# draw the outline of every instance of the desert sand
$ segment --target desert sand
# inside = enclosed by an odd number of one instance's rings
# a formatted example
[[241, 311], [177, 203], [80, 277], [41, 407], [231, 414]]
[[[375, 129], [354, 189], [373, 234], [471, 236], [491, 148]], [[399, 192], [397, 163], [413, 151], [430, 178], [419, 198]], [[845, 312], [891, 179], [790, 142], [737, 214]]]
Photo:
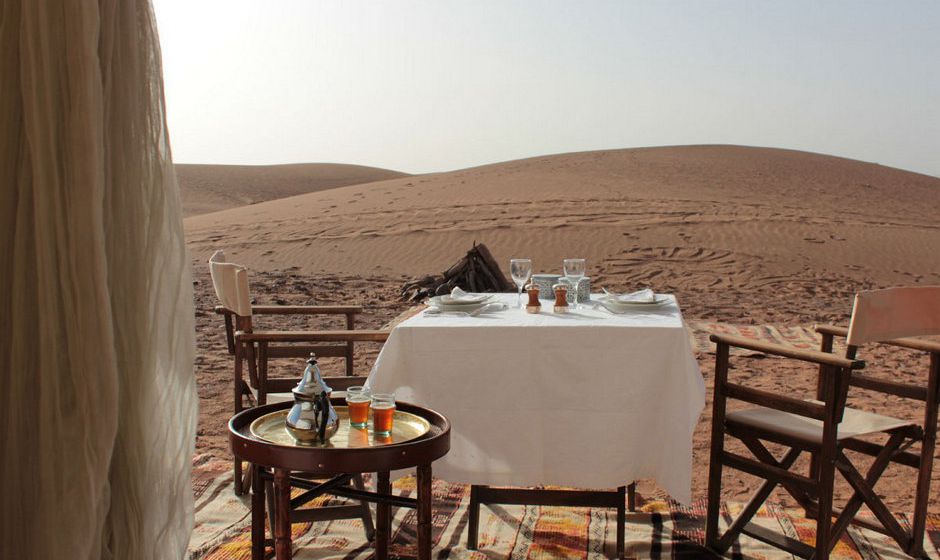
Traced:
[[344, 186], [360, 184], [407, 176], [405, 173], [365, 166], [340, 164], [311, 163], [306, 164], [272, 165], [223, 165], [177, 164], [176, 169], [185, 217], [297, 195]]
[[[295, 195], [293, 181], [267, 182], [263, 175], [229, 167], [224, 173], [228, 185], [239, 185], [229, 196], [210, 181], [191, 178], [213, 169], [181, 169], [182, 183], [189, 185], [186, 229], [196, 280], [198, 353], [196, 366], [201, 402], [198, 450], [228, 456], [225, 425], [231, 410], [231, 359], [226, 352], [221, 319], [210, 312], [215, 303], [205, 263], [212, 250], [224, 248], [230, 259], [252, 268], [252, 289], [259, 303], [320, 304], [351, 301], [367, 307], [363, 325], [378, 327], [409, 306], [398, 300], [398, 289], [407, 278], [444, 271], [476, 241], [486, 243], [501, 264], [516, 256], [532, 257], [538, 272], [559, 271], [563, 257], [586, 257], [595, 289], [631, 290], [646, 286], [677, 295], [686, 318], [740, 324], [810, 325], [814, 323], [846, 324], [856, 290], [891, 286], [940, 284], [940, 179], [855, 160], [797, 151], [733, 146], [677, 146], [552, 155], [442, 173], [401, 177]], [[733, 375], [755, 387], [811, 395], [815, 384], [815, 370], [779, 359], [735, 358]], [[863, 351], [872, 372], [912, 381], [926, 381], [926, 360], [900, 351]], [[877, 488], [896, 511], [910, 511], [914, 485], [910, 470], [893, 466]], [[852, 405], [912, 419], [921, 414], [913, 403], [853, 389]], [[703, 414], [695, 436], [693, 493], [703, 498], [707, 479], [710, 407]], [[725, 478], [726, 498], [743, 500], [755, 483], [734, 473]], [[366, 374], [379, 348], [361, 347], [356, 370]], [[710, 392], [714, 357], [704, 352], [698, 358]], [[940, 514], [940, 465], [938, 461], [931, 509]], [[270, 200], [209, 213], [199, 211], [263, 199]], [[643, 482], [640, 493], [657, 493], [654, 484]]]

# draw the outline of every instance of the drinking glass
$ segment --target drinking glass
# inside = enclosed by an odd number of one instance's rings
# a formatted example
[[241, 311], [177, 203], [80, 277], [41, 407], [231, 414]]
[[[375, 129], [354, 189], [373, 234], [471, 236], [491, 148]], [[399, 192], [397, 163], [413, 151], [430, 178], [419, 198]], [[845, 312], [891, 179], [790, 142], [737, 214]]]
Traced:
[[574, 292], [574, 305], [575, 309], [579, 309], [577, 294], [580, 281], [585, 275], [586, 263], [585, 259], [564, 259], [563, 263], [564, 275], [570, 284], [571, 288]]
[[367, 427], [371, 397], [369, 389], [363, 386], [350, 386], [346, 391], [346, 401], [348, 408], [350, 423], [351, 427], [362, 429]]
[[388, 393], [374, 393], [371, 399], [371, 405], [373, 417], [373, 433], [380, 436], [387, 436], [391, 434], [393, 427], [393, 418], [396, 407], [394, 394]]
[[512, 278], [518, 289], [517, 300], [517, 306], [522, 307], [521, 294], [524, 286], [531, 276], [532, 272], [532, 263], [531, 259], [511, 259], [510, 266], [510, 270]]

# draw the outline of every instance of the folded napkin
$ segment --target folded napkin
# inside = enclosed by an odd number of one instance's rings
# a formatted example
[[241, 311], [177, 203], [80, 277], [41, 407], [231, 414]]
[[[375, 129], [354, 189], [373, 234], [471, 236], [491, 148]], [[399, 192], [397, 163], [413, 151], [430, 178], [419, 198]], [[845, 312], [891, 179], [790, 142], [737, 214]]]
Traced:
[[449, 298], [453, 301], [471, 301], [479, 298], [478, 296], [468, 293], [463, 290], [458, 286], [455, 286], [452, 290]]
[[652, 303], [656, 302], [656, 295], [652, 289], [647, 288], [628, 294], [617, 294], [604, 290], [610, 298], [618, 302], [629, 303]]
[[459, 287], [454, 287], [450, 295], [445, 295], [440, 299], [445, 303], [477, 303], [489, 299], [488, 296], [477, 294], [469, 293], [463, 290]]

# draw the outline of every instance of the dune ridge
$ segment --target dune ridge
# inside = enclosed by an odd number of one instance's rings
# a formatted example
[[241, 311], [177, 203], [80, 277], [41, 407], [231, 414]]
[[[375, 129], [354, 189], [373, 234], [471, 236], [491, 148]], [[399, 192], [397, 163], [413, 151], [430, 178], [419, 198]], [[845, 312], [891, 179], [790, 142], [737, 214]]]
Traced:
[[405, 173], [366, 166], [328, 163], [310, 163], [304, 164], [270, 165], [255, 166], [249, 165], [181, 164], [175, 166], [180, 187], [184, 216], [198, 215], [290, 196], [350, 185], [354, 185], [407, 176]]

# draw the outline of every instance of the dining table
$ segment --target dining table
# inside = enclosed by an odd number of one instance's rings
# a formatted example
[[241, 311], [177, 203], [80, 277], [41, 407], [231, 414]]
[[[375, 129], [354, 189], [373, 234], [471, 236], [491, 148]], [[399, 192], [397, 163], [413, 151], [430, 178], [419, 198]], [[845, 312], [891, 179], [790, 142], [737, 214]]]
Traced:
[[[474, 488], [556, 486], [589, 489], [620, 488], [626, 483], [649, 478], [678, 502], [691, 502], [692, 436], [705, 402], [705, 387], [676, 298], [666, 293], [660, 305], [633, 305], [620, 314], [600, 305], [600, 294], [564, 313], [555, 313], [551, 301], [543, 301], [538, 314], [519, 307], [517, 294], [493, 294], [491, 305], [480, 314], [440, 312], [431, 306], [394, 327], [370, 372], [367, 384], [374, 392], [395, 392], [397, 399], [420, 403], [447, 414], [452, 426], [450, 453], [435, 464], [436, 475], [450, 482], [472, 484]], [[506, 502], [491, 494], [487, 503], [549, 503], [530, 492], [528, 502], [509, 492]], [[622, 548], [622, 527], [618, 527], [618, 549]]]

